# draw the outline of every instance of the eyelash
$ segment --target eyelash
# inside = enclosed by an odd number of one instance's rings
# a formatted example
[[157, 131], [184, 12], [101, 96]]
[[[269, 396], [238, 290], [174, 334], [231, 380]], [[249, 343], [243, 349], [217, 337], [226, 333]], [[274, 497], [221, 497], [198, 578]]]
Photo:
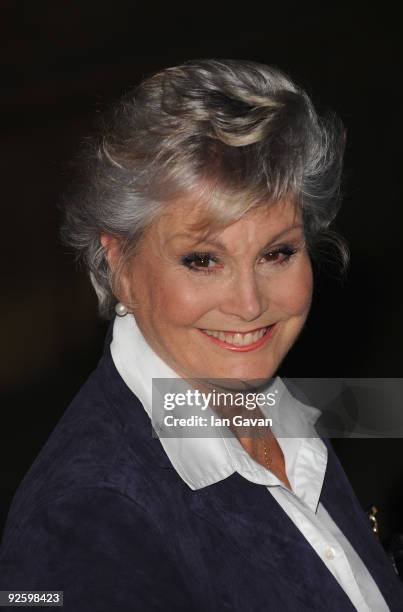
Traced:
[[[181, 263], [190, 270], [197, 273], [201, 272], [205, 274], [211, 274], [217, 271], [214, 267], [210, 268], [196, 267], [192, 264], [198, 259], [212, 261], [218, 264], [218, 259], [208, 252], [193, 252], [181, 258]], [[269, 255], [284, 255], [284, 259], [279, 262], [274, 262], [274, 265], [283, 265], [289, 262], [291, 258], [295, 255], [298, 249], [286, 245], [270, 251], [261, 257], [266, 257]]]

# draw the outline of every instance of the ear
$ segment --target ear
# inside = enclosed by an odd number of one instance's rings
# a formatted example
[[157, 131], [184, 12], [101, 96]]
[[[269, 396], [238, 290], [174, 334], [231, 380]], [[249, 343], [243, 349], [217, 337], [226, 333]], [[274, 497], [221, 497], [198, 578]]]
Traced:
[[113, 269], [116, 265], [118, 261], [120, 251], [119, 250], [119, 243], [118, 239], [110, 234], [104, 233], [100, 233], [100, 241], [103, 248], [110, 268]]
[[[119, 264], [119, 260], [121, 256], [120, 240], [116, 237], [110, 234], [104, 233], [100, 233], [100, 241], [105, 253], [109, 268], [114, 271]], [[125, 267], [119, 271], [119, 285], [117, 299], [127, 304], [131, 301], [131, 291], [132, 290], [130, 280], [128, 276], [126, 267]]]

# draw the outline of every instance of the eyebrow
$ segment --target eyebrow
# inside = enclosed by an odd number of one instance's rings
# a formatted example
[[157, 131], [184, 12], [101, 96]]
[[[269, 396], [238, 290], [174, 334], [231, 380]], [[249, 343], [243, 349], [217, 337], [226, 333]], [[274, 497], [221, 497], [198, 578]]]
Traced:
[[[261, 250], [261, 252], [265, 251], [270, 245], [286, 234], [294, 230], [299, 228], [303, 228], [303, 224], [299, 223], [288, 227], [282, 230], [271, 238]], [[224, 244], [219, 240], [201, 237], [200, 239], [193, 243], [196, 246], [202, 244], [211, 245], [225, 252], [227, 250]], [[176, 234], [169, 239], [169, 241], [180, 238], [189, 240], [190, 236], [189, 233], [183, 232]]]

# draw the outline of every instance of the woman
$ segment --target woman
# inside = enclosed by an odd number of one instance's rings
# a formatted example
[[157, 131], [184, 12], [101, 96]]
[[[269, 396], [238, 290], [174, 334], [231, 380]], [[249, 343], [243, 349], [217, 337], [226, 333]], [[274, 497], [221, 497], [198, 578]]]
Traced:
[[[319, 240], [335, 236], [327, 230], [338, 209], [344, 133], [339, 121], [319, 119], [306, 93], [275, 69], [248, 61], [197, 61], [163, 71], [146, 80], [114, 108], [111, 120], [85, 156], [83, 189], [67, 200], [63, 235], [84, 259], [99, 301], [100, 315], [111, 319], [103, 357], [58, 424], [13, 499], [2, 542], [0, 587], [9, 590], [63, 590], [65, 609], [77, 611], [232, 610], [403, 610], [402, 589], [389, 561], [375, 537], [329, 444], [316, 436], [313, 425], [315, 411], [297, 400], [274, 374], [302, 330], [310, 309], [313, 279], [311, 261]], [[207, 398], [204, 414], [229, 419], [205, 434], [201, 427], [176, 424], [173, 435], [164, 399], [176, 399], [183, 383], [199, 398]], [[213, 404], [213, 387], [236, 393], [252, 392], [254, 421], [244, 419], [251, 407]], [[188, 397], [179, 414], [199, 417]], [[273, 397], [275, 406], [256, 402], [258, 390], [266, 400]], [[346, 261], [346, 251], [341, 240], [335, 242]]]

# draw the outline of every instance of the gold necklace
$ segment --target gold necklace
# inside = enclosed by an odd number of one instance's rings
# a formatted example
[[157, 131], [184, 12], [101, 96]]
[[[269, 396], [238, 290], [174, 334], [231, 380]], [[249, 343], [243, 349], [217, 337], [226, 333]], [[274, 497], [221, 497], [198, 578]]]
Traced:
[[269, 451], [263, 439], [264, 453], [264, 457], [267, 469], [270, 470]]

